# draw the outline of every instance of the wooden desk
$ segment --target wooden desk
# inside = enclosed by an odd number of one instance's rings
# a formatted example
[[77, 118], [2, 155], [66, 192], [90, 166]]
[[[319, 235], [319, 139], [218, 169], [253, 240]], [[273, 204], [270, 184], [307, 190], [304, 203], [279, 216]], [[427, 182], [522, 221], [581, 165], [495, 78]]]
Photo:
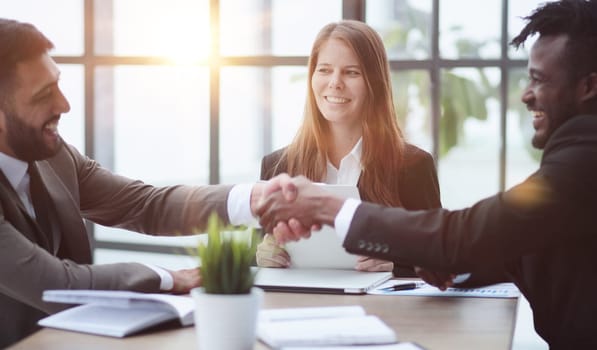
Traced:
[[[264, 308], [353, 305], [358, 304], [363, 306], [369, 314], [377, 315], [396, 331], [399, 340], [416, 342], [430, 350], [466, 349], [503, 350], [510, 349], [515, 322], [517, 299], [462, 298], [366, 295], [360, 296], [281, 293], [265, 293]], [[193, 327], [156, 332], [119, 339], [51, 329], [43, 329], [13, 346], [11, 349], [100, 349], [104, 350], [133, 349], [147, 350], [152, 349], [196, 349], [196, 335]], [[269, 349], [260, 342], [255, 344], [255, 349]]]

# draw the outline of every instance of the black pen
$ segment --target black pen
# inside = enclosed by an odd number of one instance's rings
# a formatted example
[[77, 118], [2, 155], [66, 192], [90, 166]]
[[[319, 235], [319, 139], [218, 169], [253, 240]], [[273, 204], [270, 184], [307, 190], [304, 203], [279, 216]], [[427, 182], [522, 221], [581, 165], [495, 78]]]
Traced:
[[422, 282], [411, 282], [407, 283], [397, 284], [389, 287], [381, 288], [381, 290], [388, 291], [398, 291], [411, 290], [416, 289], [423, 286], [426, 283]]

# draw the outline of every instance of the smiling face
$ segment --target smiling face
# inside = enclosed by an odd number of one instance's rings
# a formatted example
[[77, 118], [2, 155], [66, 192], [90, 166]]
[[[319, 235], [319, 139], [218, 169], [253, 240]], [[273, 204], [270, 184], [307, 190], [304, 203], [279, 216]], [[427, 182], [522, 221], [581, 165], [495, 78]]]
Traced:
[[29, 161], [45, 159], [54, 155], [59, 151], [62, 141], [58, 133], [57, 127], [61, 114], [70, 111], [70, 106], [58, 86], [58, 81], [60, 73], [55, 63], [47, 53], [36, 58], [18, 63], [14, 77], [14, 87], [7, 92], [10, 96], [6, 98], [0, 107], [0, 151], [6, 154], [24, 161]]
[[535, 132], [532, 141], [533, 146], [539, 149], [543, 149], [552, 133], [567, 120], [579, 113], [580, 109], [580, 102], [575, 94], [577, 82], [572, 80], [565, 67], [569, 64], [565, 59], [564, 55], [568, 38], [564, 35], [556, 36], [541, 36], [532, 47], [528, 63], [529, 83], [522, 96], [522, 101], [533, 114], [533, 125]]
[[357, 56], [349, 46], [340, 39], [331, 38], [322, 44], [311, 80], [311, 87], [318, 108], [326, 120], [332, 125], [340, 125], [360, 128], [367, 91], [366, 83]]

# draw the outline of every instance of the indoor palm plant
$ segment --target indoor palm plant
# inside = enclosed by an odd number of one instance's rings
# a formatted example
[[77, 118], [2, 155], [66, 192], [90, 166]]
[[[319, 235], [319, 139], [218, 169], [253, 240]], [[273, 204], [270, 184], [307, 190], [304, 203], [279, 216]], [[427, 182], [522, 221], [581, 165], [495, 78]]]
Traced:
[[253, 286], [255, 270], [251, 268], [259, 238], [254, 229], [242, 229], [224, 226], [216, 214], [211, 214], [208, 223], [208, 238], [207, 243], [200, 243], [197, 250], [201, 267], [202, 287], [190, 291], [196, 302], [195, 319], [199, 349], [212, 349], [230, 350], [254, 349], [255, 335], [257, 317], [263, 295], [263, 291]]

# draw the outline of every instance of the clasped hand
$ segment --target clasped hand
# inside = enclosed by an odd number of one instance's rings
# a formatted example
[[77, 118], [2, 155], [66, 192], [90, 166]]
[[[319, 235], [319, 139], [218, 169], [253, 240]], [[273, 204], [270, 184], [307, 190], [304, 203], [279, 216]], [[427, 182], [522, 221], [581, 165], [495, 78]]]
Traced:
[[[286, 174], [281, 174], [269, 181], [263, 189], [261, 200], [256, 212], [260, 219], [260, 223], [266, 232], [272, 232], [265, 236], [263, 242], [259, 245], [256, 258], [259, 266], [268, 267], [290, 267], [290, 256], [280, 245], [288, 242], [310, 237], [312, 231], [319, 230], [323, 224], [333, 226], [335, 217], [345, 201], [333, 196], [321, 187], [314, 184], [302, 176], [292, 178]], [[366, 257], [359, 257], [355, 269], [363, 271], [391, 271], [393, 267], [393, 262]]]
[[260, 202], [255, 213], [260, 217], [259, 222], [266, 232], [272, 232], [279, 244], [310, 237], [311, 231], [318, 229], [324, 224], [333, 224], [333, 217], [331, 222], [325, 220], [320, 211], [326, 192], [312, 183], [306, 178], [301, 176], [293, 178], [286, 174], [281, 174], [268, 181], [264, 186]]

